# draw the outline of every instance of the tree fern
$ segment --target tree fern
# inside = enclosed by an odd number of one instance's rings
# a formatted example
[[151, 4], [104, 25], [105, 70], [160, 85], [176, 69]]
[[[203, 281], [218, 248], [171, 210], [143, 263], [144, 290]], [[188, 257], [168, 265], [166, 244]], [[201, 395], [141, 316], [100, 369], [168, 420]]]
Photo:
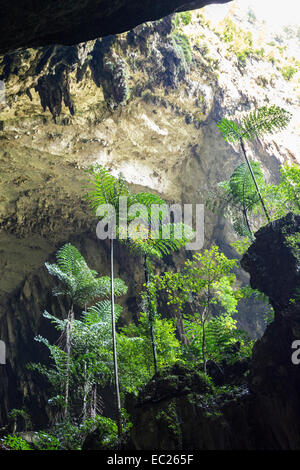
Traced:
[[288, 124], [291, 118], [291, 114], [287, 111], [275, 105], [269, 107], [265, 106], [257, 109], [250, 113], [242, 119], [242, 124], [240, 125], [233, 121], [223, 118], [217, 125], [222, 134], [223, 138], [228, 142], [239, 142], [245, 159], [247, 164], [263, 209], [269, 223], [270, 219], [269, 213], [266, 207], [249, 160], [247, 156], [244, 141], [253, 139], [255, 137], [259, 138], [266, 134], [271, 134], [276, 131], [284, 129]]
[[[120, 199], [122, 197], [127, 197], [127, 210], [132, 202], [132, 197], [127, 183], [122, 175], [116, 178], [100, 164], [89, 169], [88, 172], [90, 175], [88, 190], [85, 196], [89, 203], [94, 213], [97, 215], [98, 207], [104, 204], [109, 204], [113, 206], [115, 210], [115, 214], [119, 217]], [[112, 236], [110, 242], [110, 267], [111, 289], [111, 306], [112, 328], [113, 351], [114, 363], [115, 387], [117, 411], [118, 433], [120, 438], [122, 431], [121, 406], [119, 385], [118, 366], [116, 343], [116, 325], [115, 316], [114, 293], [114, 236]], [[120, 221], [117, 218], [117, 224], [118, 226]]]
[[269, 106], [271, 107], [265, 106], [261, 107], [251, 112], [242, 119], [242, 123], [240, 125], [234, 121], [223, 118], [217, 125], [222, 134], [223, 138], [228, 142], [237, 142], [241, 140], [249, 140], [255, 137], [261, 137], [266, 134], [271, 134], [286, 128], [291, 119], [291, 114], [282, 108], [275, 105]]
[[[208, 358], [220, 364], [224, 361], [227, 362], [233, 362], [241, 357], [250, 353], [253, 343], [247, 334], [237, 328], [237, 322], [230, 313], [224, 313], [212, 318], [207, 322], [205, 329], [205, 351]], [[203, 325], [199, 322], [185, 320], [185, 327], [191, 346], [195, 351], [197, 355], [202, 356]]]
[[234, 143], [238, 141], [242, 136], [242, 134], [241, 130], [236, 122], [223, 118], [218, 124], [217, 122], [217, 126], [221, 132], [223, 137], [225, 141]]
[[[72, 244], [65, 244], [58, 252], [56, 256], [57, 260], [56, 264], [45, 263], [49, 273], [60, 281], [59, 285], [54, 288], [53, 293], [55, 296], [62, 295], [69, 297], [71, 301], [71, 306], [64, 324], [59, 324], [56, 320], [56, 326], [64, 326], [63, 334], [66, 340], [66, 349], [68, 360], [68, 378], [65, 385], [65, 413], [67, 414], [68, 410], [70, 382], [72, 376], [71, 369], [72, 366], [71, 357], [74, 340], [73, 336], [74, 332], [74, 326], [76, 326], [76, 319], [74, 322], [74, 314], [73, 305], [77, 305], [81, 307], [86, 307], [91, 302], [97, 299], [126, 293], [127, 288], [122, 280], [116, 279], [114, 283], [112, 277], [106, 277], [98, 278], [96, 271], [90, 269], [81, 253]], [[109, 306], [112, 310], [112, 301]]]
[[247, 116], [242, 119], [242, 133], [241, 137], [246, 140], [252, 139], [256, 137], [261, 137], [267, 134], [272, 134], [278, 131], [285, 129], [289, 123], [291, 119], [291, 114], [287, 111], [282, 108], [275, 105], [269, 106], [271, 107], [265, 106], [261, 107], [251, 112]]
[[107, 204], [111, 204], [116, 210], [116, 215], [118, 215], [119, 201], [119, 197], [127, 197], [128, 207], [134, 202], [133, 197], [129, 189], [128, 184], [121, 173], [116, 179], [110, 172], [100, 165], [96, 165], [88, 169], [87, 172], [90, 175], [89, 182], [86, 188], [85, 198], [86, 198], [95, 215], [99, 206]]
[[[53, 264], [45, 263], [48, 272], [59, 280], [60, 284], [54, 288], [53, 293], [56, 296], [68, 296], [71, 300], [73, 304], [83, 307], [95, 299], [102, 297], [109, 297], [111, 285], [111, 281], [109, 277], [102, 277], [98, 278], [98, 273], [89, 268], [84, 258], [75, 246], [67, 243], [56, 253], [57, 263]], [[125, 294], [127, 290], [125, 283], [120, 279], [115, 279], [114, 289], [117, 296]]]
[[[246, 163], [242, 163], [233, 172], [229, 180], [219, 183], [219, 185], [224, 191], [226, 199], [226, 204], [233, 221], [233, 227], [237, 234], [241, 236], [247, 236], [253, 239], [253, 234], [250, 223], [249, 216], [256, 208], [260, 201], [252, 176]], [[263, 174], [259, 162], [250, 162], [251, 168], [258, 184], [263, 189], [265, 185]]]

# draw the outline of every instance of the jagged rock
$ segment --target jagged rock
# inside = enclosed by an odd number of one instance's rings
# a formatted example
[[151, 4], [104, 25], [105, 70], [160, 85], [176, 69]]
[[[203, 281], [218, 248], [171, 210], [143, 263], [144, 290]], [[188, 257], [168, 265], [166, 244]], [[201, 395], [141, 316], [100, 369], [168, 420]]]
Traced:
[[292, 363], [292, 345], [294, 341], [300, 339], [300, 300], [299, 296], [300, 280], [300, 215], [287, 214], [287, 216], [268, 225], [257, 232], [255, 241], [242, 260], [242, 266], [250, 273], [251, 285], [268, 295], [275, 311], [275, 320], [267, 329], [264, 335], [255, 345], [249, 379], [250, 390], [255, 394], [256, 410], [256, 418], [262, 430], [263, 437], [266, 447], [285, 449], [300, 449], [300, 366]]
[[286, 316], [285, 309], [293, 305], [291, 301], [297, 294], [297, 290], [300, 286], [300, 271], [299, 267], [300, 259], [300, 239], [298, 235], [300, 231], [300, 217], [291, 213], [279, 220], [275, 221], [259, 230], [255, 236], [257, 238], [241, 261], [242, 267], [251, 275], [251, 286], [265, 293], [269, 298], [276, 312], [280, 312], [280, 316]]
[[74, 104], [70, 94], [68, 79], [68, 76], [63, 68], [59, 68], [54, 75], [47, 75], [40, 78], [36, 87], [36, 90], [39, 94], [41, 100], [41, 104], [44, 111], [46, 111], [47, 106], [53, 117], [55, 122], [57, 118], [61, 113], [62, 107], [62, 100], [70, 111], [71, 115], [74, 115]]
[[[158, 394], [151, 380], [153, 394], [145, 396], [145, 390], [137, 403], [126, 403], [134, 423], [128, 440], [124, 447], [127, 450], [188, 450], [216, 450], [254, 448], [254, 443], [248, 418], [252, 404], [246, 387], [240, 387], [218, 394], [213, 392], [211, 386], [198, 379], [191, 382], [190, 377], [195, 377], [195, 372], [185, 370], [186, 376], [180, 379], [182, 389], [174, 393], [174, 378], [178, 375], [170, 376], [166, 375], [164, 379], [164, 386], [168, 393]], [[173, 387], [173, 393], [169, 392]]]

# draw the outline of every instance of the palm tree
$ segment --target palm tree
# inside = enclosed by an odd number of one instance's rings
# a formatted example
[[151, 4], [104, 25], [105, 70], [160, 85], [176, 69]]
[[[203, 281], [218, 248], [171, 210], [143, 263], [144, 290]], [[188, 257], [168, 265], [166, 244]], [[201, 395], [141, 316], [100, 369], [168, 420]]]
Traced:
[[245, 141], [251, 140], [256, 137], [259, 138], [267, 134], [272, 134], [277, 131], [282, 130], [286, 128], [291, 118], [291, 114], [282, 108], [275, 105], [269, 106], [271, 107], [264, 106], [255, 110], [242, 119], [242, 123], [240, 125], [234, 121], [223, 118], [217, 125], [222, 134], [225, 141], [234, 143], [239, 142], [250, 173], [254, 183], [260, 201], [268, 222], [270, 222], [270, 217], [265, 205], [257, 182], [249, 160], [246, 153], [245, 145]]

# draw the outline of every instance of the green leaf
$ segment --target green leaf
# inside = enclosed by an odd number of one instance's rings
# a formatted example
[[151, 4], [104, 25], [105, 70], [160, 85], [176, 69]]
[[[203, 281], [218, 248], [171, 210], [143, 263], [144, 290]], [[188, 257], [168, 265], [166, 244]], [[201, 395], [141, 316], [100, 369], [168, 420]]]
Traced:
[[290, 113], [282, 108], [275, 105], [269, 106], [264, 106], [257, 109], [252, 112], [242, 120], [242, 139], [250, 140], [256, 137], [261, 137], [266, 134], [273, 134], [274, 132], [282, 130], [286, 128], [291, 119], [291, 113]]
[[234, 143], [234, 142], [238, 141], [241, 137], [241, 132], [239, 127], [237, 123], [231, 120], [229, 120], [225, 118], [223, 118], [218, 124], [217, 122], [217, 126], [221, 132], [223, 137], [225, 141]]

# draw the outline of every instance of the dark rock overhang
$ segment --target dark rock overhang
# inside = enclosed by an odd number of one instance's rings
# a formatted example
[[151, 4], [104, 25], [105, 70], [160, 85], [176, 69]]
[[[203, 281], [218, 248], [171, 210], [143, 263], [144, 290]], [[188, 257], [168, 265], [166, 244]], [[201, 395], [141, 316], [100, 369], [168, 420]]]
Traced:
[[227, 3], [232, 0], [99, 0], [64, 0], [59, 2], [52, 0], [10, 0], [0, 0], [0, 29], [1, 33], [0, 42], [0, 54], [30, 47], [36, 47], [55, 44], [71, 45], [100, 37], [127, 31], [144, 22], [156, 20], [175, 12], [200, 8], [213, 3]]

